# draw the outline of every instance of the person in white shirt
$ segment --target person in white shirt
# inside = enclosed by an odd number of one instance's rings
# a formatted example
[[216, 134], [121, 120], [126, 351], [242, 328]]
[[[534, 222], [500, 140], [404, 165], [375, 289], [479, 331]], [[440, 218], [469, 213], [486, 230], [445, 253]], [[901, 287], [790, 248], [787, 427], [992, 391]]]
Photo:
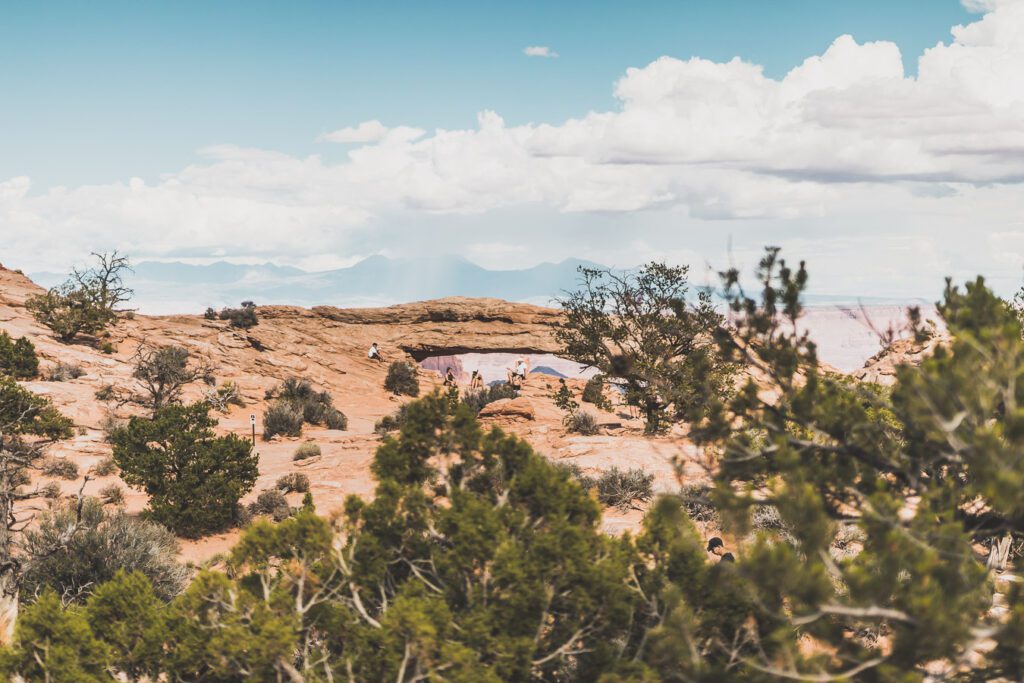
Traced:
[[379, 350], [378, 345], [375, 341], [371, 346], [368, 352], [368, 358], [379, 362], [383, 362], [383, 358]]
[[513, 368], [508, 368], [508, 381], [511, 386], [521, 386], [521, 383], [524, 382], [528, 373], [528, 365], [525, 358], [518, 358]]

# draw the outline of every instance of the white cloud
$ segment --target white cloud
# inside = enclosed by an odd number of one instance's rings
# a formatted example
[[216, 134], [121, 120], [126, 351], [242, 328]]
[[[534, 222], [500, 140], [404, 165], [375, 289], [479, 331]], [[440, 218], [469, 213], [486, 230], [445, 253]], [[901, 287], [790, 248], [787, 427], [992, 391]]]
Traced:
[[[935, 263], [957, 265], [962, 258], [976, 268], [995, 262], [987, 240], [972, 240], [968, 231], [990, 229], [1013, 235], [1024, 230], [1020, 209], [1024, 199], [1024, 1], [989, 0], [989, 11], [971, 24], [953, 29], [953, 40], [921, 54], [916, 78], [905, 75], [898, 47], [888, 42], [861, 43], [842, 35], [822, 54], [811, 56], [780, 79], [768, 78], [756, 63], [663, 57], [643, 67], [629, 69], [613, 87], [619, 106], [556, 124], [508, 125], [497, 112], [480, 112], [475, 128], [427, 132], [411, 126], [388, 127], [376, 120], [328, 133], [321, 140], [354, 144], [343, 162], [223, 145], [202, 149], [204, 160], [147, 184], [139, 180], [34, 193], [27, 177], [0, 182], [0, 233], [6, 259], [28, 269], [63, 266], [91, 250], [113, 245], [142, 256], [207, 255], [220, 248], [229, 254], [301, 261], [317, 255], [432, 249], [459, 251], [464, 245], [508, 244], [509, 236], [495, 233], [497, 217], [529, 210], [533, 239], [543, 243], [544, 258], [603, 253], [610, 245], [591, 241], [597, 225], [611, 244], [625, 233], [643, 243], [640, 229], [658, 232], [659, 248], [681, 253], [697, 240], [721, 244], [730, 233], [741, 230], [752, 243], [792, 243], [794, 236], [814, 235], [817, 241], [864, 239], [864, 226], [887, 226], [875, 239], [880, 246], [900, 234], [899, 245], [914, 244], [924, 253], [950, 253]], [[822, 258], [835, 258], [836, 274], [862, 267], [849, 283], [871, 282], [873, 273], [894, 277], [890, 267], [907, 260], [843, 260], [839, 247]], [[426, 224], [464, 241], [418, 239]], [[611, 248], [622, 265], [641, 254], [639, 248]]]
[[549, 47], [545, 46], [528, 46], [523, 49], [523, 53], [529, 57], [556, 58], [560, 55]]

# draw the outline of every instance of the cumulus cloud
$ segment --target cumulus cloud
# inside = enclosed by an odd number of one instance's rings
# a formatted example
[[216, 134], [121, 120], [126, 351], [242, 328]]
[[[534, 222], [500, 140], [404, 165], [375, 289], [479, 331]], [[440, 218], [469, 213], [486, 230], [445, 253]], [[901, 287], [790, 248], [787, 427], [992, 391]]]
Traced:
[[[26, 177], [0, 181], [0, 225], [7, 255], [27, 267], [68, 261], [106, 244], [144, 255], [209, 254], [214, 250], [300, 261], [313, 254], [382, 248], [374, 239], [387, 232], [392, 250], [412, 242], [394, 236], [404, 230], [411, 235], [435, 216], [454, 224], [456, 217], [479, 217], [472, 244], [507, 244], [508, 236], [486, 234], [492, 216], [528, 208], [536, 225], [561, 225], [565, 236], [538, 227], [538, 236], [568, 255], [585, 246], [588, 227], [597, 224], [629, 229], [659, 215], [722, 237], [740, 224], [761, 226], [764, 232], [749, 239], [765, 242], [815, 231], [820, 238], [862, 234], [861, 224], [878, 224], [882, 215], [910, 223], [925, 215], [937, 231], [992, 220], [1007, 235], [1024, 231], [1019, 217], [1024, 171], [1024, 1], [987, 0], [976, 22], [953, 28], [951, 42], [928, 49], [919, 58], [917, 77], [905, 75], [898, 46], [888, 42], [861, 43], [842, 35], [822, 54], [810, 56], [779, 80], [765, 75], [762, 67], [736, 58], [728, 62], [664, 57], [626, 72], [613, 87], [619, 106], [557, 123], [508, 125], [498, 112], [481, 111], [473, 128], [427, 132], [412, 126], [387, 127], [375, 119], [324, 134], [321, 141], [351, 144], [342, 162], [222, 145], [202, 149], [202, 161], [148, 183], [137, 179], [104, 185], [35, 190]], [[659, 238], [681, 249], [693, 232], [660, 230]], [[885, 207], [876, 200], [885, 188]]]
[[556, 58], [560, 55], [549, 47], [545, 46], [528, 46], [523, 49], [523, 53], [529, 57]]
[[358, 126], [344, 128], [319, 136], [316, 141], [323, 142], [366, 144], [380, 143], [384, 144], [406, 142], [414, 140], [425, 135], [425, 130], [408, 126], [386, 127], [377, 120], [361, 122]]

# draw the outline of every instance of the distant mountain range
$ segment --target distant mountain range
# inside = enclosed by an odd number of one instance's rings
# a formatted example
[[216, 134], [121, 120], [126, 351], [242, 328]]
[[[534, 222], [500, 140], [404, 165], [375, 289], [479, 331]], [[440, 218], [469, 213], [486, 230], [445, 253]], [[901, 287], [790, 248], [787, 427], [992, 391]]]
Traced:
[[[243, 265], [221, 262], [204, 265], [169, 262], [142, 261], [134, 265], [135, 273], [128, 278], [128, 285], [136, 291], [132, 303], [146, 314], [193, 313], [211, 306], [237, 305], [241, 300], [255, 300], [258, 304], [327, 305], [353, 307], [383, 305], [451, 296], [493, 297], [547, 305], [578, 284], [578, 266], [601, 267], [594, 263], [571, 258], [557, 263], [544, 263], [522, 270], [489, 270], [456, 256], [407, 259], [393, 259], [382, 256], [372, 256], [347, 268], [318, 272], [308, 272], [295, 268], [271, 264]], [[64, 274], [36, 273], [30, 276], [42, 286], [51, 286], [65, 280]]]

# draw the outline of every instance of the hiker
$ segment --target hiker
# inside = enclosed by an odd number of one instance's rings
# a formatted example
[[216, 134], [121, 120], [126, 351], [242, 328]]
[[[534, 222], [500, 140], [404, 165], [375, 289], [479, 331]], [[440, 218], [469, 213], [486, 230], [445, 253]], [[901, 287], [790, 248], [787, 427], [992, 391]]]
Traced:
[[368, 358], [379, 362], [383, 362], [384, 360], [379, 350], [378, 345], [375, 341], [371, 346], [368, 352]]
[[707, 546], [707, 552], [715, 556], [721, 560], [727, 554], [723, 540], [719, 537], [715, 536], [709, 540]]
[[514, 367], [508, 369], [508, 383], [514, 387], [519, 387], [524, 382], [525, 382], [528, 371], [528, 365], [526, 359], [522, 357], [518, 358]]
[[456, 387], [457, 385], [456, 378], [451, 367], [448, 367], [444, 376], [443, 386], [448, 387]]
[[470, 389], [472, 390], [483, 389], [483, 380], [482, 375], [479, 370], [474, 369], [471, 374]]

